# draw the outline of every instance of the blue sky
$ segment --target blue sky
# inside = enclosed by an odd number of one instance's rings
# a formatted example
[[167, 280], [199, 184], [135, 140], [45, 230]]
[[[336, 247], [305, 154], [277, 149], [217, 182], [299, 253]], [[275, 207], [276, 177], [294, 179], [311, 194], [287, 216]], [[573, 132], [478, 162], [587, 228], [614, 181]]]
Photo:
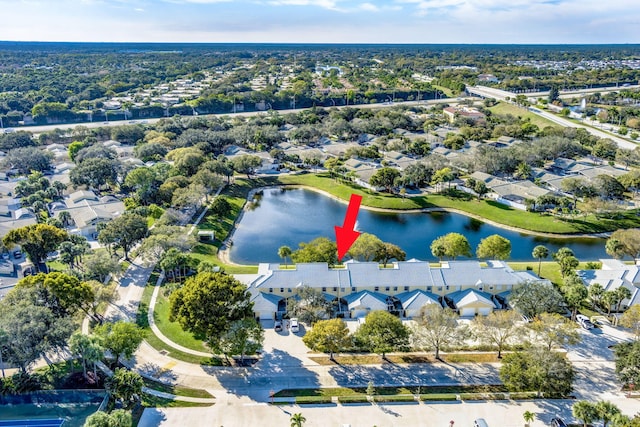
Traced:
[[640, 7], [637, 0], [323, 0], [9, 0], [0, 0], [0, 40], [87, 41], [214, 42], [379, 43], [640, 43]]

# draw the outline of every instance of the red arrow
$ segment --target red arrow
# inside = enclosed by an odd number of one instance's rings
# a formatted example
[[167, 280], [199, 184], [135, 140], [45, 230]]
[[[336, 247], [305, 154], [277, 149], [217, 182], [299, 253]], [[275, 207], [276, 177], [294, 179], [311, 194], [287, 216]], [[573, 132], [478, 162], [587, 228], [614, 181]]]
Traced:
[[361, 233], [354, 230], [355, 224], [359, 209], [362, 200], [362, 196], [353, 194], [352, 193], [348, 206], [344, 222], [342, 227], [338, 226], [335, 226], [336, 239], [338, 256], [338, 260], [341, 261]]

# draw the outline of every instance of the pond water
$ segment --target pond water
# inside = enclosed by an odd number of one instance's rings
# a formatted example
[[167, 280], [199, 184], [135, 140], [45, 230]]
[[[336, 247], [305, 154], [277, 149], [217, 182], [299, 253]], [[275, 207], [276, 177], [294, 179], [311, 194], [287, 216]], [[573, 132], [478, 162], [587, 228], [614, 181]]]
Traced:
[[[285, 245], [295, 250], [300, 242], [307, 242], [321, 236], [335, 240], [334, 225], [342, 225], [347, 205], [322, 194], [303, 189], [275, 189], [266, 189], [254, 201], [252, 210], [246, 211], [234, 234], [230, 257], [235, 262], [245, 264], [256, 264], [260, 262], [280, 262], [277, 252], [279, 247]], [[450, 232], [465, 234], [474, 252], [481, 239], [493, 234], [498, 234], [510, 240], [512, 245], [511, 260], [520, 261], [530, 261], [533, 248], [537, 245], [546, 245], [552, 253], [564, 246], [571, 248], [580, 260], [592, 260], [607, 257], [604, 247], [604, 239], [584, 238], [549, 238], [530, 235], [500, 228], [459, 214], [443, 212], [421, 213], [382, 213], [361, 209], [358, 216], [357, 230], [377, 235], [382, 240], [396, 244], [407, 253], [407, 259], [436, 260], [431, 254], [430, 245], [434, 239]]]

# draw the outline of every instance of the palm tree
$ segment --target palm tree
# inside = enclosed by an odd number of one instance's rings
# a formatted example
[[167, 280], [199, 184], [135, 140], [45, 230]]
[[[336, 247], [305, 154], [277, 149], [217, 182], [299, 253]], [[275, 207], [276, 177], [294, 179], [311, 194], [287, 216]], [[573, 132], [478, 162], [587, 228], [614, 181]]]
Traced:
[[612, 305], [617, 304], [618, 302], [618, 296], [615, 291], [605, 291], [602, 296], [602, 300], [603, 304], [607, 307], [607, 315], [610, 316], [611, 312]]
[[67, 186], [63, 183], [59, 181], [54, 181], [52, 184], [53, 188], [55, 188], [57, 192], [57, 196], [60, 197], [62, 197], [63, 196], [63, 192], [66, 190]]
[[69, 211], [63, 211], [59, 214], [58, 218], [62, 223], [64, 227], [66, 227], [70, 225], [71, 219], [71, 215]]
[[526, 427], [529, 427], [529, 423], [535, 420], [535, 414], [532, 412], [527, 410], [523, 413], [523, 417], [526, 424]]
[[527, 180], [531, 175], [532, 173], [532, 170], [530, 166], [526, 163], [525, 162], [521, 162], [517, 167], [515, 174], [516, 177]]
[[604, 290], [603, 286], [598, 283], [593, 283], [588, 287], [589, 298], [592, 302], [592, 306], [594, 309], [601, 304], [603, 293], [604, 295]]
[[306, 422], [306, 418], [300, 413], [297, 413], [292, 415], [290, 420], [291, 422], [291, 427], [302, 427], [305, 422]]
[[618, 287], [614, 292], [616, 293], [618, 300], [616, 306], [616, 312], [619, 312], [622, 301], [626, 299], [630, 299], [632, 295], [631, 291], [627, 288], [623, 286]]
[[598, 417], [603, 423], [603, 427], [607, 427], [609, 423], [616, 415], [621, 413], [620, 409], [612, 403], [608, 401], [600, 401], [595, 405]]
[[541, 261], [543, 258], [547, 258], [549, 254], [549, 249], [546, 247], [542, 245], [537, 245], [533, 250], [532, 255], [533, 257], [538, 259], [539, 263], [538, 274], [538, 276], [540, 276], [541, 268]]
[[291, 256], [292, 252], [291, 248], [287, 246], [281, 246], [278, 251], [278, 256], [284, 260], [285, 264], [285, 269], [287, 266], [287, 261], [286, 263], [287, 258]]
[[598, 411], [595, 404], [587, 401], [578, 401], [573, 405], [572, 410], [573, 416], [583, 422], [583, 427], [587, 427], [587, 425], [597, 419], [598, 419]]
[[621, 414], [615, 414], [611, 420], [611, 427], [624, 427], [631, 426], [631, 420], [628, 416]]

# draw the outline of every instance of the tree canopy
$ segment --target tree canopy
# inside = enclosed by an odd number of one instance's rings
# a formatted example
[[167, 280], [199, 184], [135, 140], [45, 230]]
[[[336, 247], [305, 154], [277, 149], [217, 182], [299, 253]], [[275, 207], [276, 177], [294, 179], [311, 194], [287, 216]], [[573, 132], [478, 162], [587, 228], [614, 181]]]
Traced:
[[244, 285], [232, 277], [223, 273], [202, 272], [186, 280], [184, 286], [173, 292], [170, 296], [170, 318], [179, 322], [182, 327], [205, 339], [211, 344], [215, 344], [229, 329], [233, 321], [239, 320], [252, 316], [252, 305], [249, 301], [250, 295]]
[[336, 243], [324, 237], [319, 237], [308, 243], [300, 243], [299, 248], [292, 253], [291, 256], [292, 261], [296, 263], [317, 262], [325, 262], [332, 266], [338, 263], [337, 254], [337, 248]]
[[481, 240], [476, 250], [476, 257], [481, 258], [502, 260], [509, 259], [511, 252], [511, 242], [507, 239], [497, 234], [494, 234]]
[[146, 237], [148, 233], [148, 224], [146, 218], [140, 215], [133, 213], [126, 213], [108, 222], [100, 229], [98, 237], [99, 242], [103, 244], [113, 245], [117, 248], [122, 248], [125, 254], [125, 259], [128, 259], [130, 249], [137, 243]]
[[512, 291], [510, 301], [514, 306], [518, 310], [525, 316], [532, 319], [543, 313], [551, 313], [560, 311], [561, 303], [563, 299], [561, 294], [550, 284], [542, 282], [536, 282], [528, 281], [523, 283], [518, 287]]
[[561, 354], [556, 352], [550, 352], [542, 348], [534, 348], [524, 352], [517, 352], [505, 355], [500, 370], [500, 378], [510, 391], [536, 391], [548, 398], [566, 397], [571, 391], [573, 380], [575, 376], [571, 363]]
[[330, 354], [332, 360], [334, 354], [351, 347], [352, 341], [346, 324], [342, 319], [336, 318], [335, 319], [323, 320], [316, 322], [311, 330], [307, 332], [303, 338], [303, 342], [313, 351], [326, 352]]
[[454, 259], [459, 256], [471, 257], [471, 248], [466, 237], [459, 233], [449, 233], [445, 235], [437, 238], [431, 244], [431, 251], [433, 255], [439, 258], [445, 256], [449, 258]]
[[379, 310], [370, 312], [366, 317], [365, 322], [358, 329], [355, 334], [355, 338], [357, 343], [364, 348], [370, 351], [381, 354], [384, 359], [386, 352], [406, 349], [408, 347], [410, 332], [408, 328], [402, 324], [402, 321], [398, 318], [386, 311]]
[[39, 265], [46, 259], [48, 253], [55, 251], [60, 243], [67, 239], [67, 234], [65, 231], [53, 226], [45, 224], [34, 224], [10, 230], [3, 238], [3, 244], [7, 247], [11, 247], [15, 245], [20, 245], [27, 254], [37, 269], [39, 269]]

